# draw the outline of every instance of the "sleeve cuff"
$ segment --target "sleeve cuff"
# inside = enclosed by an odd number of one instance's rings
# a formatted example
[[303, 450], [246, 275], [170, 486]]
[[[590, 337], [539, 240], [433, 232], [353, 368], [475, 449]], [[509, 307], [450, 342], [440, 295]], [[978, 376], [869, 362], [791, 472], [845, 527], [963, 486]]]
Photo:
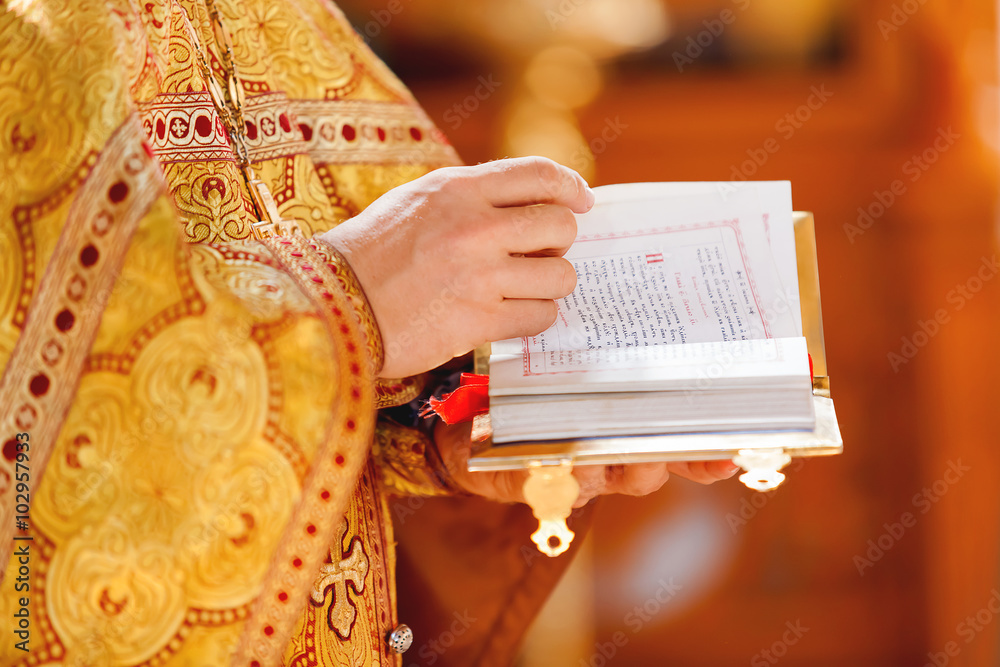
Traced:
[[444, 464], [432, 439], [417, 429], [403, 426], [381, 417], [376, 426], [373, 455], [378, 462], [383, 485], [390, 493], [407, 496], [448, 496], [470, 495], [455, 483]]
[[326, 266], [334, 275], [348, 299], [354, 307], [355, 314], [365, 336], [367, 348], [376, 378], [383, 365], [384, 351], [381, 336], [374, 314], [362, 287], [349, 263], [337, 249], [331, 245], [314, 237], [307, 241], [310, 248], [322, 259]]

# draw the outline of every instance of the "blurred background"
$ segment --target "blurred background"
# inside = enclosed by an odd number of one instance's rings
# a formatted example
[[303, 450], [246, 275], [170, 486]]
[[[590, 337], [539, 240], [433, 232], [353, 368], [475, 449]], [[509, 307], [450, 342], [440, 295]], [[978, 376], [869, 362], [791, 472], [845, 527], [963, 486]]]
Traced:
[[791, 180], [795, 209], [815, 212], [831, 385], [845, 444], [843, 456], [792, 464], [787, 482], [773, 494], [756, 495], [733, 480], [707, 488], [676, 479], [650, 498], [606, 498], [581, 556], [538, 623], [521, 660], [522, 667], [629, 665], [983, 666], [1000, 664], [1000, 455], [997, 424], [998, 333], [997, 194], [998, 109], [996, 8], [993, 1], [885, 0], [350, 0], [339, 2], [362, 36], [411, 89], [468, 163], [518, 155], [543, 154], [576, 169], [594, 185], [630, 181]]

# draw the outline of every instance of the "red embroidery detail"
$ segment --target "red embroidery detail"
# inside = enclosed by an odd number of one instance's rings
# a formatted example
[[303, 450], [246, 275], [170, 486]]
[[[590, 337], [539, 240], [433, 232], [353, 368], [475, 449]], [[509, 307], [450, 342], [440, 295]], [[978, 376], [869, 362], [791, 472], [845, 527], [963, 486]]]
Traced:
[[305, 141], [310, 141], [312, 138], [313, 132], [312, 128], [308, 125], [303, 123], [299, 123], [298, 126], [302, 134]]
[[92, 445], [90, 438], [82, 434], [76, 436], [67, 450], [65, 458], [66, 462], [70, 467], [78, 469], [82, 467], [79, 458], [79, 450], [83, 447]]
[[381, 127], [377, 127], [377, 132], [378, 138], [380, 142], [384, 142], [386, 138], [386, 134], [385, 130]]
[[208, 193], [214, 190], [219, 193], [220, 197], [224, 198], [226, 194], [226, 188], [223, 179], [216, 177], [210, 177], [205, 180], [202, 185], [202, 196], [206, 201], [208, 198]]
[[316, 528], [313, 524], [308, 524], [306, 528], [306, 532], [311, 535], [315, 534], [317, 529]]
[[245, 80], [244, 79], [243, 84], [244, 89], [248, 92], [270, 92], [270, 86], [265, 82], [253, 82]]
[[301, 559], [296, 557], [292, 562], [293, 567], [297, 568], [301, 568], [302, 563]]
[[122, 181], [118, 181], [109, 188], [108, 193], [108, 197], [112, 203], [118, 204], [128, 196], [129, 190], [128, 185]]
[[105, 588], [102, 591], [99, 601], [99, 606], [104, 613], [108, 615], [117, 615], [121, 613], [125, 606], [126, 602], [124, 598], [119, 601], [114, 600], [111, 598], [109, 590]]
[[230, 538], [230, 541], [237, 546], [243, 546], [250, 541], [250, 533], [255, 525], [255, 521], [252, 515], [247, 513], [241, 513], [241, 517], [244, 523], [246, 529], [242, 535]]
[[93, 266], [99, 260], [99, 253], [95, 246], [91, 244], [82, 249], [80, 255], [80, 263], [85, 267]]
[[36, 398], [46, 394], [50, 385], [50, 379], [44, 374], [39, 373], [32, 378], [29, 385], [30, 391]]
[[11, 143], [13, 148], [19, 152], [28, 152], [33, 148], [36, 142], [36, 135], [24, 136], [21, 132], [21, 128], [20, 124], [16, 124], [11, 133]]
[[3, 450], [3, 455], [7, 460], [12, 461], [16, 460], [17, 452], [17, 443], [16, 439], [12, 438], [7, 441], [4, 445]]
[[198, 135], [202, 137], [208, 137], [213, 133], [214, 129], [212, 119], [208, 114], [202, 114], [197, 116], [195, 123], [195, 130]]
[[344, 465], [345, 461], [344, 457], [342, 455], [338, 454], [335, 458], [335, 463], [340, 466]]
[[353, 141], [356, 136], [356, 131], [354, 127], [350, 125], [346, 124], [342, 127], [342, 136], [348, 141]]
[[64, 309], [57, 314], [55, 321], [56, 326], [61, 332], [65, 332], [71, 329], [75, 322], [75, 317], [72, 312], [67, 309]]
[[421, 141], [423, 137], [421, 132], [419, 128], [415, 127], [410, 127], [409, 132], [414, 141]]

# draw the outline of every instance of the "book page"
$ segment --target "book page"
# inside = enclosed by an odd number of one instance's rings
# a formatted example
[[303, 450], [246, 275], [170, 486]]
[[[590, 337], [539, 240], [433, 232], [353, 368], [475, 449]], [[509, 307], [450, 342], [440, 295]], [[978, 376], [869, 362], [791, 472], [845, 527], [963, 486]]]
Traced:
[[[770, 326], [763, 313], [747, 262], [738, 220], [729, 220], [688, 229], [664, 230], [616, 237], [614, 244], [615, 253], [572, 258], [579, 280], [575, 291], [560, 302], [556, 325], [529, 340], [524, 353], [535, 358], [528, 370], [532, 373], [547, 373], [545, 353], [552, 350], [585, 350], [715, 341], [751, 340], [770, 337]], [[577, 244], [598, 252], [609, 245], [604, 238], [580, 239]]]
[[[781, 309], [799, 313], [799, 301], [794, 226], [790, 216], [792, 206], [790, 182], [784, 181], [751, 181], [747, 182], [676, 182], [615, 184], [597, 188], [599, 205], [610, 206], [623, 201], [658, 200], [673, 208], [672, 203], [680, 198], [697, 197], [701, 204], [702, 214], [711, 217], [725, 217], [728, 211], [733, 215], [737, 211], [745, 217], [759, 217], [772, 252], [781, 282], [782, 300]], [[801, 327], [795, 334], [801, 334]]]
[[578, 217], [579, 237], [566, 256], [575, 266], [579, 281], [574, 293], [559, 301], [557, 323], [537, 337], [493, 343], [494, 354], [524, 354], [526, 375], [550, 372], [547, 352], [801, 336], [796, 278], [794, 294], [789, 295], [777, 266], [769, 235], [770, 214], [761, 213], [760, 199], [767, 199], [769, 207], [785, 208], [777, 247], [786, 278], [796, 275], [788, 183], [754, 183], [720, 193], [721, 184], [698, 183], [694, 184], [633, 184], [597, 188], [598, 203], [590, 213]]
[[571, 351], [553, 350], [539, 354], [548, 370], [544, 375], [524, 372], [525, 356], [518, 354], [492, 355], [490, 362], [490, 400], [508, 396], [621, 391], [624, 377], [628, 391], [698, 391], [731, 389], [737, 387], [779, 386], [790, 384], [808, 389], [811, 385], [806, 340], [801, 337], [641, 347], [604, 348]]

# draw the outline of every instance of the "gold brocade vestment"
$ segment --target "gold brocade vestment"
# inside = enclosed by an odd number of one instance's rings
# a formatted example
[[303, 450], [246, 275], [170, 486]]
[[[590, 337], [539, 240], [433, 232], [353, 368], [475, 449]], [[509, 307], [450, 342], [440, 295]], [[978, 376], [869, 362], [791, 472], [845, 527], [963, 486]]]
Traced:
[[[376, 383], [370, 369], [381, 344], [369, 310], [348, 266], [312, 237], [359, 212], [383, 192], [440, 166], [458, 163], [454, 152], [401, 84], [363, 45], [336, 9], [321, 0], [216, 0], [231, 39], [246, 97], [246, 131], [255, 172], [267, 183], [283, 217], [297, 219], [306, 237], [252, 241], [253, 206], [227, 136], [198, 69], [192, 36], [198, 33], [218, 74], [209, 18], [201, 0], [9, 2], [0, 16], [0, 353], [3, 362], [0, 479], [4, 527], [13, 526], [20, 432], [25, 434], [30, 500], [27, 535], [31, 555], [28, 593], [14, 591], [18, 559], [11, 560], [2, 583], [0, 661], [3, 665], [398, 665], [384, 638], [395, 627], [395, 554], [386, 493], [441, 495], [420, 433], [376, 420], [376, 408], [407, 402], [421, 389], [419, 378]], [[515, 638], [524, 625], [504, 618], [502, 608], [532, 614], [538, 605], [495, 594], [489, 623]], [[30, 652], [20, 651], [6, 629], [24, 597], [31, 616]], [[526, 579], [530, 559], [494, 569], [514, 583]]]

